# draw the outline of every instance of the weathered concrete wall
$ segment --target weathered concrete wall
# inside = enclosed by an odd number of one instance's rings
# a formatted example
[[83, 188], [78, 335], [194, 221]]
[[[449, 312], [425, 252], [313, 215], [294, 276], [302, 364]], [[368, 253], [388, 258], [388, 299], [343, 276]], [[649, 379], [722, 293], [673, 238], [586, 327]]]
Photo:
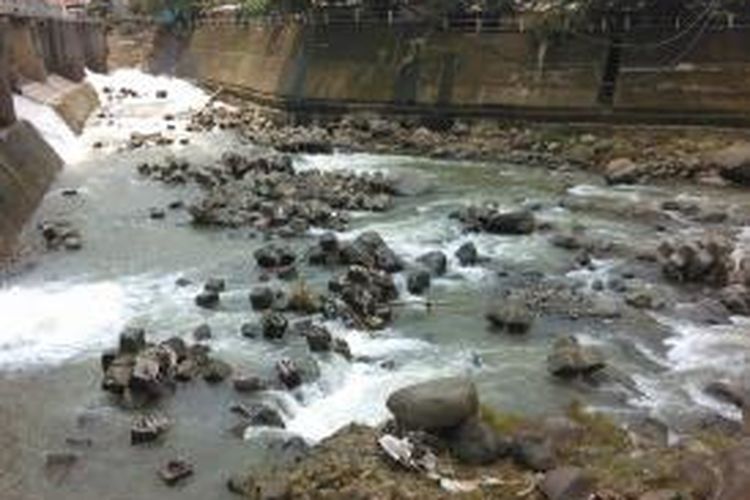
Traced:
[[12, 20], [7, 23], [7, 35], [9, 42], [10, 71], [16, 80], [21, 80], [44, 81], [47, 76], [47, 70], [45, 67], [41, 46], [35, 30], [31, 28], [30, 23], [26, 21]]
[[[613, 105], [599, 102], [608, 58], [608, 43], [594, 43], [583, 37], [570, 37], [551, 44], [540, 66], [538, 40], [530, 33], [499, 33], [478, 35], [383, 26], [357, 30], [354, 26], [238, 26], [226, 24], [218, 26], [201, 26], [192, 33], [179, 38], [163, 34], [157, 36], [151, 70], [171, 72], [260, 97], [282, 98], [291, 103], [391, 104], [444, 105], [453, 110], [479, 112], [486, 109], [513, 110], [522, 116], [565, 118], [565, 113], [584, 119], [661, 121], [666, 112], [676, 124], [689, 113], [691, 122], [700, 122], [702, 116], [725, 116], [729, 123], [745, 123], [750, 115], [750, 31], [705, 32], [701, 38], [688, 37], [685, 43], [644, 50], [624, 50]], [[637, 31], [624, 38], [626, 44], [648, 44], [667, 35]], [[678, 55], [683, 64], [672, 64]]]
[[100, 104], [96, 90], [87, 82], [73, 82], [57, 75], [51, 74], [45, 82], [36, 82], [25, 85], [22, 89], [24, 95], [37, 102], [51, 106], [57, 113], [76, 134], [80, 134], [86, 121], [90, 115]]
[[15, 121], [15, 116], [11, 92], [8, 36], [7, 25], [7, 21], [0, 20], [0, 129], [11, 124]]
[[86, 62], [84, 44], [79, 32], [79, 27], [77, 23], [65, 22], [58, 20], [48, 19], [38, 24], [38, 30], [42, 43], [45, 66], [50, 72], [54, 72], [72, 81], [79, 81], [84, 78]]
[[[622, 108], [668, 110], [683, 111], [705, 111], [750, 112], [750, 32], [745, 31], [706, 32], [692, 48], [672, 44], [660, 49], [625, 51], [614, 106]], [[628, 41], [656, 40], [665, 36], [654, 33], [641, 33], [630, 37]], [[677, 66], [669, 66], [675, 62], [680, 62]]]
[[15, 124], [0, 131], [0, 258], [8, 257], [13, 250], [19, 234], [27, 221], [31, 216], [56, 174], [62, 166], [62, 161], [31, 125], [25, 122], [16, 122]]
[[175, 70], [177, 74], [235, 89], [298, 100], [330, 99], [353, 102], [520, 106], [569, 108], [595, 105], [607, 50], [572, 42], [550, 47], [541, 70], [537, 63], [538, 45], [533, 36], [519, 33], [492, 34], [477, 36], [455, 33], [435, 33], [385, 27], [370, 27], [364, 31], [350, 26], [324, 27], [277, 26], [273, 27], [221, 25], [200, 27], [189, 38], [178, 40], [164, 35], [157, 41], [154, 68], [158, 70]]

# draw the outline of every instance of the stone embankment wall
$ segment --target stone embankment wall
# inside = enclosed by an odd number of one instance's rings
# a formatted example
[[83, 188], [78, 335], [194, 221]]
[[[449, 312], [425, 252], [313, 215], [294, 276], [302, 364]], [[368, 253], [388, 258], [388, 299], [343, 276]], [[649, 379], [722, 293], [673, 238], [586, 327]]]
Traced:
[[[227, 24], [199, 26], [190, 33], [177, 36], [165, 32], [156, 36], [150, 69], [192, 78], [257, 98], [271, 100], [303, 108], [328, 107], [344, 111], [353, 108], [392, 109], [455, 114], [587, 120], [699, 123], [718, 117], [729, 123], [750, 123], [750, 30], [707, 31], [700, 37], [676, 48], [674, 43], [656, 50], [623, 50], [614, 72], [608, 65], [612, 64], [611, 43], [604, 35], [597, 38], [569, 36], [549, 44], [542, 58], [539, 39], [533, 33], [507, 32], [474, 34], [400, 26], [307, 25], [239, 25]], [[629, 33], [622, 41], [628, 46], [667, 36], [643, 31]], [[608, 78], [614, 78], [614, 95], [602, 97]]]
[[103, 26], [97, 24], [50, 19], [34, 19], [0, 18], [0, 261], [12, 253], [21, 230], [29, 219], [62, 165], [60, 158], [29, 123], [18, 120], [13, 108], [12, 91], [21, 92], [28, 97], [42, 103], [51, 105], [72, 128], [79, 132], [88, 116], [98, 105], [96, 93], [90, 86], [82, 82], [86, 68], [96, 71], [106, 71], [107, 59], [106, 33]]

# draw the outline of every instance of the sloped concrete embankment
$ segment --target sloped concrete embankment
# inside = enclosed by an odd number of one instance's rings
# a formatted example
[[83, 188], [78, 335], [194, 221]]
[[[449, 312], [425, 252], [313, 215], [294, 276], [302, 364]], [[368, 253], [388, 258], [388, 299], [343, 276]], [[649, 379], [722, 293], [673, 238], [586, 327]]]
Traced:
[[0, 24], [0, 261], [12, 254], [19, 235], [64, 163], [33, 126], [17, 117], [13, 107], [13, 92], [19, 92], [41, 104], [51, 105], [74, 132], [80, 132], [88, 116], [99, 104], [95, 90], [83, 81], [86, 68], [96, 71], [106, 71], [107, 55], [106, 33], [103, 26], [97, 24], [45, 19], [1, 19]]
[[14, 248], [21, 230], [35, 210], [58, 171], [62, 168], [62, 161], [34, 128], [27, 122], [20, 121], [0, 131], [0, 259], [9, 257]]

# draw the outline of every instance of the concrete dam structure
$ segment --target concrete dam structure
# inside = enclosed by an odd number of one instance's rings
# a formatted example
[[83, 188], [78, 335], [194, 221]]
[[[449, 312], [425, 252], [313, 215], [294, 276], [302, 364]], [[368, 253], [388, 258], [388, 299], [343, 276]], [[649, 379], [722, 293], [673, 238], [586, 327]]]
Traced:
[[13, 94], [18, 93], [38, 103], [51, 106], [74, 132], [80, 132], [87, 117], [98, 105], [96, 93], [88, 84], [83, 83], [86, 69], [103, 72], [107, 67], [107, 46], [104, 26], [96, 23], [66, 19], [9, 16], [0, 18], [0, 259], [12, 254], [20, 233], [63, 164], [62, 160], [31, 124], [19, 120], [13, 104]]

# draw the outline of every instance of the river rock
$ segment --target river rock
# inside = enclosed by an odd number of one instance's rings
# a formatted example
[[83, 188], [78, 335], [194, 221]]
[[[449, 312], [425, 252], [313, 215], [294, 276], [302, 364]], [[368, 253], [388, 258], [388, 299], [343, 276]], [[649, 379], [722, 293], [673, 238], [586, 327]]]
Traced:
[[718, 169], [720, 176], [729, 181], [741, 185], [746, 186], [750, 185], [750, 143], [746, 142], [737, 142], [737, 143], [713, 153], [706, 158], [706, 163]]
[[528, 332], [533, 322], [533, 315], [524, 302], [520, 298], [508, 297], [503, 299], [499, 299], [499, 303], [490, 306], [485, 315], [492, 327], [516, 334], [520, 334]]
[[495, 234], [512, 235], [523, 235], [532, 233], [536, 227], [536, 221], [533, 212], [525, 210], [507, 212], [501, 211], [496, 207], [492, 205], [485, 206], [471, 206], [457, 211], [451, 214], [451, 218], [458, 219], [468, 231], [482, 231]]
[[750, 401], [750, 385], [740, 380], [720, 380], [709, 383], [705, 388], [705, 392], [720, 401], [734, 405], [739, 408], [744, 408]]
[[439, 379], [408, 386], [393, 393], [387, 399], [387, 407], [395, 417], [398, 424], [408, 429], [434, 431], [443, 431], [457, 428], [467, 420], [477, 414], [479, 405], [477, 392], [473, 382], [465, 378], [456, 377]]
[[232, 372], [232, 367], [227, 363], [218, 359], [209, 359], [201, 369], [202, 375], [205, 381], [209, 383], [214, 384], [222, 382], [230, 376]]
[[182, 480], [194, 474], [194, 470], [193, 465], [189, 462], [183, 459], [172, 459], [159, 468], [158, 473], [159, 476], [166, 485], [173, 486]]
[[372, 269], [382, 270], [388, 273], [400, 272], [404, 267], [401, 261], [394, 251], [390, 249], [381, 236], [374, 230], [363, 233], [350, 243], [342, 246], [341, 251], [342, 261], [348, 265], [357, 265]]
[[126, 327], [121, 333], [119, 339], [119, 354], [136, 354], [146, 347], [145, 333], [145, 329], [138, 327]]
[[324, 327], [318, 325], [314, 325], [305, 331], [304, 335], [307, 341], [310, 351], [315, 352], [326, 352], [331, 350], [333, 339], [329, 331]]
[[329, 290], [341, 300], [329, 302], [329, 308], [333, 309], [333, 314], [353, 323], [362, 328], [375, 329], [383, 328], [392, 317], [392, 310], [390, 302], [398, 297], [398, 291], [391, 275], [384, 271], [375, 270], [360, 266], [350, 266], [345, 273], [334, 278], [328, 284]]
[[273, 306], [276, 296], [276, 295], [272, 289], [268, 287], [257, 287], [250, 291], [249, 299], [253, 310], [262, 310], [269, 309]]
[[248, 413], [247, 421], [249, 425], [254, 426], [285, 428], [285, 423], [280, 413], [276, 410], [265, 404], [259, 404], [251, 407]]
[[269, 244], [255, 251], [254, 257], [259, 267], [267, 269], [289, 266], [295, 263], [296, 257], [294, 253], [289, 247], [273, 244]]
[[262, 326], [263, 336], [268, 339], [277, 340], [283, 338], [284, 335], [288, 327], [288, 321], [283, 315], [277, 312], [269, 312], [264, 315], [262, 319]]
[[506, 456], [510, 451], [510, 444], [499, 437], [490, 426], [476, 417], [470, 417], [451, 433], [447, 439], [451, 454], [463, 463], [474, 465], [485, 465], [493, 463], [499, 458]]
[[134, 420], [131, 426], [131, 444], [136, 445], [154, 441], [166, 432], [171, 426], [170, 420], [165, 416], [158, 413], [139, 415]]
[[135, 362], [135, 357], [128, 355], [121, 355], [110, 361], [105, 371], [102, 383], [102, 389], [117, 395], [122, 395], [129, 388]]
[[212, 339], [212, 334], [211, 327], [207, 324], [204, 323], [195, 328], [193, 332], [193, 338], [197, 341], [204, 341]]
[[416, 269], [409, 272], [407, 276], [407, 288], [409, 292], [415, 295], [421, 295], [430, 287], [431, 281], [431, 273], [425, 269]]
[[286, 358], [278, 361], [276, 365], [276, 371], [281, 382], [289, 389], [293, 389], [301, 385], [303, 381], [301, 373], [297, 365], [293, 360]]
[[717, 300], [709, 298], [705, 298], [697, 302], [689, 304], [680, 304], [675, 309], [676, 316], [680, 318], [704, 325], [721, 325], [730, 323], [730, 311], [725, 307], [723, 303]]
[[719, 299], [721, 302], [731, 313], [739, 315], [750, 315], [750, 290], [748, 290], [747, 286], [742, 284], [735, 284], [723, 288], [719, 293]]
[[162, 395], [167, 387], [172, 381], [177, 364], [177, 357], [174, 351], [163, 345], [146, 348], [136, 356], [129, 384], [132, 391], [138, 393], [151, 397], [157, 397]]
[[634, 184], [640, 181], [641, 175], [642, 175], [641, 170], [637, 164], [628, 158], [618, 158], [610, 161], [605, 168], [605, 178], [608, 184]]
[[556, 465], [556, 460], [552, 446], [549, 440], [539, 436], [527, 435], [522, 435], [515, 438], [513, 446], [513, 457], [515, 462], [522, 467], [535, 472], [544, 472], [553, 469]]
[[584, 375], [589, 375], [602, 369], [606, 366], [603, 354], [597, 349], [593, 347], [582, 346], [576, 338], [572, 336], [568, 336], [557, 339], [554, 344], [552, 353], [547, 360], [549, 372], [557, 377], [566, 378], [574, 377]]
[[350, 347], [348, 343], [345, 339], [339, 337], [335, 337], [333, 341], [333, 351], [338, 354], [345, 358], [347, 361], [351, 361], [353, 357]]
[[232, 382], [235, 390], [241, 393], [250, 393], [262, 391], [268, 389], [268, 383], [260, 377], [254, 376], [240, 376], [234, 378]]
[[708, 237], [692, 241], [683, 241], [675, 243], [663, 242], [659, 247], [660, 260], [664, 276], [675, 282], [688, 282], [701, 283], [712, 286], [719, 287], [726, 286], [733, 266], [731, 259], [731, 246], [724, 241]]
[[207, 309], [214, 309], [218, 307], [220, 301], [220, 297], [219, 293], [215, 291], [203, 290], [199, 294], [195, 296], [195, 302], [197, 306]]
[[455, 253], [455, 256], [458, 260], [460, 265], [466, 267], [475, 265], [478, 261], [478, 252], [473, 242], [468, 242], [463, 244], [459, 247]]
[[529, 234], [533, 232], [536, 226], [535, 218], [533, 213], [529, 211], [520, 211], [518, 212], [496, 213], [491, 216], [484, 225], [484, 229], [490, 233], [499, 234], [505, 234], [518, 235]]
[[204, 290], [210, 292], [220, 293], [225, 291], [226, 287], [225, 280], [220, 278], [209, 278], [204, 285]]
[[444, 253], [440, 251], [431, 251], [417, 258], [417, 262], [429, 271], [432, 276], [440, 276], [444, 275], [447, 269], [447, 259]]
[[576, 467], [558, 467], [546, 473], [542, 482], [540, 488], [546, 499], [551, 500], [579, 500], [588, 498], [593, 493], [595, 486], [595, 480], [581, 469]]

